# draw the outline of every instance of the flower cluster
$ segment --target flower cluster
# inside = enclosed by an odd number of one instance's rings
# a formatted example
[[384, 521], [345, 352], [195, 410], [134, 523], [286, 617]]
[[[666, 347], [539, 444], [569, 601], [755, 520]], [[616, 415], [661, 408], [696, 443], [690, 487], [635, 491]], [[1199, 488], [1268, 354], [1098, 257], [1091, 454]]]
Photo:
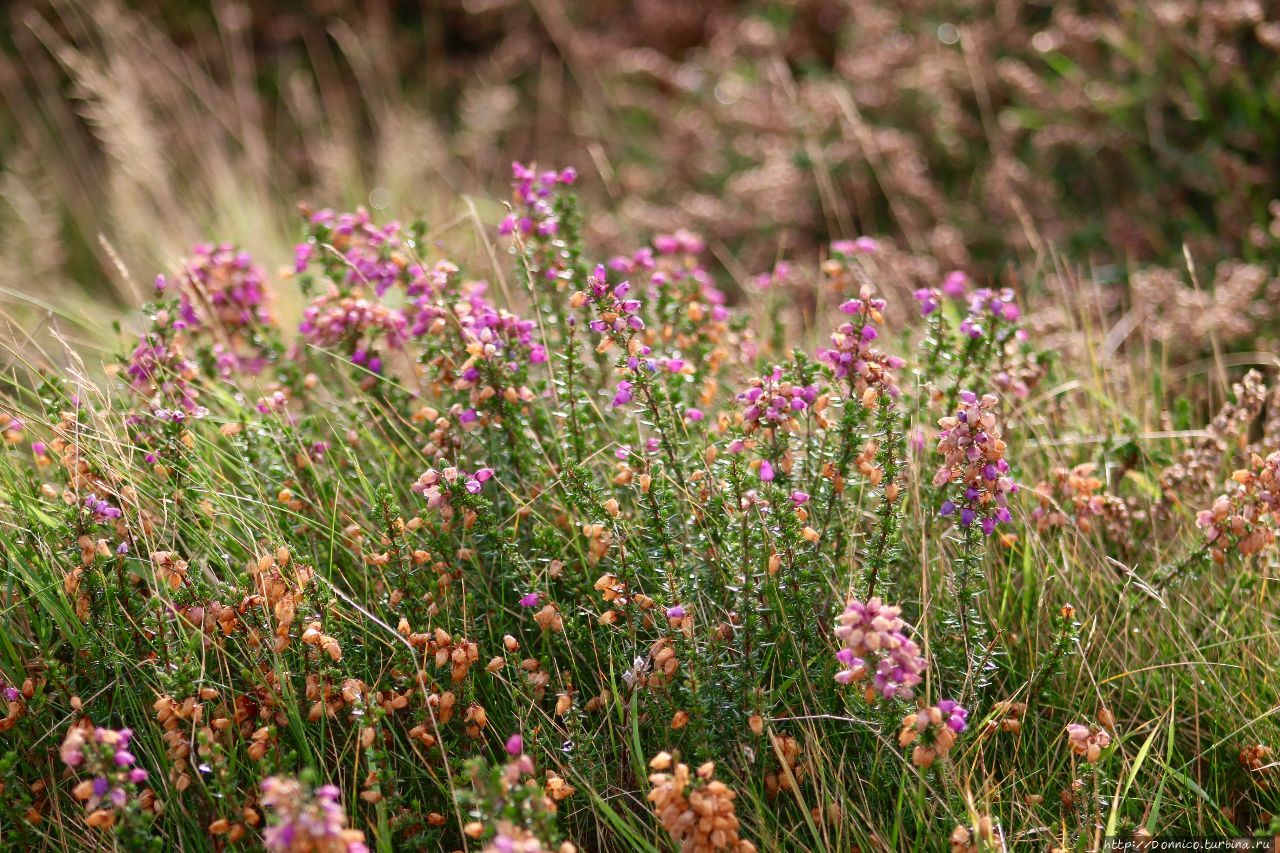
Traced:
[[512, 166], [512, 186], [511, 212], [500, 223], [498, 231], [501, 236], [513, 238], [512, 251], [523, 253], [519, 265], [528, 271], [539, 270], [544, 281], [553, 283], [557, 290], [565, 290], [574, 274], [576, 257], [572, 242], [576, 224], [573, 214], [572, 200], [567, 191], [577, 182], [577, 172], [571, 167], [558, 171], [550, 170], [538, 171], [536, 167], [514, 162]]
[[116, 730], [96, 727], [85, 721], [73, 725], [67, 732], [60, 749], [62, 762], [71, 769], [84, 772], [91, 777], [78, 783], [72, 793], [77, 800], [83, 801], [88, 812], [85, 822], [97, 829], [111, 829], [138, 792], [138, 786], [148, 779], [147, 771], [137, 766], [137, 759], [129, 749], [132, 733], [129, 729]]
[[731, 327], [732, 315], [726, 304], [726, 294], [717, 287], [711, 274], [700, 260], [706, 244], [701, 237], [687, 231], [678, 231], [673, 234], [661, 234], [652, 239], [652, 245], [641, 248], [629, 256], [616, 256], [607, 262], [610, 270], [628, 278], [645, 297], [654, 328], [645, 330], [645, 343], [654, 347], [660, 342], [672, 349], [673, 357], [660, 361], [660, 367], [670, 373], [695, 377], [703, 383], [699, 389], [702, 404], [711, 404], [715, 393], [714, 375], [734, 354], [749, 359], [755, 351], [749, 336]]
[[527, 366], [546, 363], [548, 356], [545, 346], [534, 338], [536, 324], [495, 306], [485, 295], [486, 283], [472, 282], [465, 286], [463, 295], [451, 305], [452, 318], [457, 322], [449, 326], [459, 330], [463, 350], [468, 359], [456, 368], [455, 389], [469, 391], [471, 411], [499, 393], [507, 403], [530, 402], [534, 394], [527, 385], [519, 383], [519, 377]]
[[1102, 751], [1111, 743], [1111, 735], [1104, 729], [1095, 725], [1087, 725], [1080, 723], [1073, 723], [1066, 726], [1066, 732], [1070, 749], [1075, 755], [1083, 757], [1088, 764], [1098, 761]]
[[95, 494], [91, 493], [84, 499], [83, 504], [95, 521], [103, 522], [119, 518], [122, 514], [120, 509], [111, 505], [107, 500], [100, 498]]
[[513, 178], [512, 182], [513, 198], [518, 210], [504, 218], [499, 228], [500, 234], [509, 235], [517, 231], [526, 236], [533, 235], [548, 237], [555, 235], [558, 231], [560, 223], [553, 203], [557, 189], [571, 186], [577, 181], [577, 171], [571, 167], [558, 171], [550, 170], [538, 172], [535, 167], [515, 162], [512, 166]]
[[1082, 463], [1071, 468], [1055, 467], [1052, 472], [1052, 480], [1039, 483], [1036, 487], [1035, 494], [1038, 504], [1031, 514], [1031, 519], [1037, 530], [1043, 532], [1049, 529], [1073, 524], [1084, 533], [1092, 531], [1096, 523], [1101, 522], [1109, 532], [1120, 533], [1129, 526], [1128, 508], [1122, 499], [1103, 491], [1104, 483], [1095, 473], [1097, 466], [1093, 463]]
[[198, 366], [187, 358], [181, 341], [176, 338], [167, 339], [153, 332], [143, 335], [131, 354], [125, 367], [125, 374], [130, 387], [136, 395], [158, 413], [182, 413], [201, 416], [205, 411], [198, 403], [199, 391], [193, 384], [198, 376]]
[[549, 770], [545, 786], [536, 781], [534, 759], [525, 751], [523, 739], [517, 732], [506, 740], [505, 749], [510, 759], [505, 765], [491, 765], [481, 759], [470, 760], [465, 768], [471, 782], [471, 789], [460, 789], [455, 794], [472, 819], [463, 826], [463, 833], [470, 839], [485, 840], [481, 853], [576, 853], [576, 846], [569, 842], [556, 843], [554, 821], [558, 802], [572, 795], [574, 790], [557, 774]]
[[868, 690], [869, 697], [877, 693], [885, 698], [911, 698], [915, 686], [921, 683], [926, 663], [916, 643], [906, 635], [906, 623], [900, 618], [901, 608], [884, 604], [878, 597], [872, 597], [866, 603], [851, 599], [839, 617], [835, 634], [842, 644], [836, 658], [844, 667], [836, 676], [837, 683], [848, 684], [872, 675], [872, 686]]
[[315, 298], [304, 310], [299, 332], [309, 344], [323, 348], [341, 346], [353, 363], [376, 373], [383, 372], [383, 361], [376, 345], [381, 342], [391, 349], [401, 349], [407, 337], [408, 322], [403, 313], [377, 301], [356, 295], [344, 295], [333, 287], [330, 291]]
[[340, 801], [340, 792], [336, 786], [324, 785], [312, 790], [295, 778], [272, 776], [263, 780], [261, 802], [273, 815], [272, 824], [262, 833], [265, 848], [276, 853], [368, 853], [363, 831], [347, 828], [347, 818]]
[[[229, 331], [270, 323], [269, 299], [270, 293], [265, 270], [253, 261], [249, 254], [228, 243], [218, 245], [202, 244], [195, 247], [192, 256], [184, 262], [176, 281], [180, 304], [181, 319], [186, 328], [193, 329], [218, 325]], [[165, 290], [166, 280], [162, 277], [157, 280], [157, 290]]]
[[700, 321], [706, 316], [719, 323], [729, 318], [725, 294], [715, 286], [711, 274], [697, 259], [705, 250], [705, 240], [691, 232], [682, 230], [671, 234], [661, 234], [654, 237], [651, 246], [642, 247], [629, 256], [615, 256], [609, 260], [607, 268], [635, 280], [651, 300], [660, 300], [664, 295], [672, 297], [678, 309], [690, 315], [689, 320]]
[[1235, 470], [1229, 482], [1230, 490], [1217, 498], [1209, 509], [1202, 510], [1197, 516], [1197, 526], [1202, 529], [1215, 561], [1221, 564], [1226, 560], [1228, 551], [1233, 550], [1243, 556], [1255, 554], [1276, 540], [1275, 529], [1280, 511], [1280, 481], [1276, 478], [1280, 468], [1280, 452], [1274, 452], [1264, 459], [1256, 454], [1251, 457], [1251, 468]]
[[[421, 266], [412, 262], [409, 256], [415, 243], [397, 221], [379, 225], [374, 223], [366, 209], [362, 207], [355, 211], [338, 213], [327, 208], [311, 214], [308, 219], [309, 238], [295, 247], [295, 274], [306, 274], [314, 263], [318, 263], [330, 280], [344, 295], [368, 288], [379, 298], [398, 285], [403, 286], [409, 296], [417, 295], [427, 287], [427, 273]], [[332, 250], [317, 258], [317, 249], [322, 245]]]
[[967, 528], [980, 519], [983, 532], [990, 536], [999, 522], [1009, 522], [1008, 496], [1018, 490], [1009, 475], [1009, 465], [1005, 458], [1006, 444], [1001, 437], [1001, 428], [996, 412], [998, 401], [994, 395], [986, 394], [981, 399], [971, 392], [963, 391], [959, 393], [962, 404], [956, 414], [939, 420], [938, 452], [943, 455], [943, 462], [933, 479], [934, 486], [955, 484], [963, 489], [958, 500], [946, 500], [941, 507], [941, 515], [948, 516], [960, 509], [960, 525]]
[[[608, 281], [608, 273], [603, 265], [597, 265], [588, 280], [588, 290], [575, 292], [571, 298], [571, 307], [580, 308], [589, 302], [596, 308], [597, 318], [589, 321], [589, 327], [615, 343], [623, 344], [631, 340], [640, 340], [632, 334], [646, 329], [644, 321], [638, 313], [642, 302], [630, 296], [632, 285], [628, 280], [611, 286]], [[649, 355], [647, 346], [642, 353], [628, 351], [628, 356], [634, 359], [638, 355]], [[602, 344], [602, 349], [608, 348]]]
[[589, 321], [589, 328], [603, 336], [596, 352], [606, 352], [615, 345], [622, 346], [626, 353], [623, 365], [625, 375], [633, 378], [618, 381], [612, 403], [615, 408], [625, 405], [633, 399], [635, 386], [634, 378], [654, 373], [658, 368], [656, 360], [651, 357], [652, 351], [640, 334], [647, 326], [639, 313], [641, 302], [629, 295], [633, 285], [627, 280], [612, 286], [607, 281], [607, 271], [603, 265], [597, 265], [593, 273], [588, 279], [588, 290], [574, 292], [570, 299], [570, 307], [580, 309], [589, 303], [595, 307], [596, 318]]
[[880, 335], [879, 328], [884, 322], [883, 312], [886, 306], [885, 300], [873, 296], [869, 285], [864, 284], [857, 298], [846, 300], [840, 307], [841, 312], [852, 316], [853, 320], [841, 324], [831, 336], [831, 347], [818, 350], [819, 359], [830, 365], [837, 378], [846, 380], [855, 396], [868, 408], [873, 407], [880, 397], [896, 398], [901, 394], [892, 372], [906, 364], [902, 358], [884, 353], [872, 344]]
[[493, 475], [492, 469], [486, 468], [479, 469], [472, 475], [461, 471], [455, 467], [448, 467], [441, 470], [430, 468], [418, 477], [412, 487], [412, 491], [426, 498], [428, 508], [439, 512], [446, 521], [450, 520], [455, 514], [452, 498], [453, 489], [459, 485], [469, 494], [478, 494], [484, 485]]
[[785, 380], [782, 367], [776, 367], [768, 375], [751, 379], [746, 389], [735, 396], [742, 409], [743, 429], [748, 435], [759, 430], [780, 430], [784, 432], [799, 432], [798, 417], [818, 407], [820, 390], [817, 384], [799, 385]]
[[969, 283], [968, 275], [960, 271], [951, 271], [944, 279], [941, 287], [930, 287], [920, 288], [914, 291], [913, 297], [918, 304], [921, 316], [927, 317], [940, 309], [944, 296], [956, 301], [963, 300], [968, 291]]
[[967, 315], [960, 324], [961, 333], [972, 339], [979, 339], [994, 333], [995, 340], [1003, 342], [1012, 337], [1025, 338], [1025, 331], [1008, 325], [1016, 322], [1022, 316], [1013, 291], [1008, 288], [996, 289], [982, 288], [973, 292], [968, 301]]
[[652, 804], [662, 826], [685, 853], [712, 853], [716, 851], [731, 851], [735, 853], [755, 853], [755, 845], [740, 837], [740, 824], [735, 812], [736, 793], [722, 782], [714, 779], [714, 762], [708, 762], [699, 767], [695, 776], [686, 764], [675, 762], [670, 754], [663, 752], [650, 761], [650, 768], [655, 771], [649, 778], [652, 788], [647, 797]]
[[953, 700], [940, 700], [937, 704], [907, 715], [904, 719], [899, 737], [899, 744], [904, 747], [915, 744], [912, 754], [912, 761], [918, 767], [929, 768], [937, 758], [946, 756], [954, 745], [959, 734], [966, 730], [968, 711]]

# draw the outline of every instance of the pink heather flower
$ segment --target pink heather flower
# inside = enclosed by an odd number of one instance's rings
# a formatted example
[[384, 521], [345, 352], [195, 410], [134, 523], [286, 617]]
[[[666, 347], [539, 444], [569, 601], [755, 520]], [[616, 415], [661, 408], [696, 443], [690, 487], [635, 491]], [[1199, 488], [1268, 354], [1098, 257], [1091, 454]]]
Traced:
[[877, 596], [864, 603], [852, 598], [838, 619], [835, 636], [843, 642], [836, 659], [845, 667], [835, 676], [838, 683], [847, 684], [861, 680], [871, 673], [874, 690], [886, 699], [899, 698], [909, 699], [913, 694], [913, 688], [921, 682], [926, 664], [916, 643], [906, 635], [906, 625], [900, 617], [900, 607], [885, 605]]
[[684, 416], [685, 420], [691, 422], [695, 422], [702, 421], [705, 417], [703, 412], [700, 409], [691, 407], [692, 408], [687, 409]]
[[180, 340], [167, 341], [152, 332], [142, 335], [125, 368], [124, 374], [132, 391], [158, 415], [162, 412], [168, 415], [171, 409], [193, 414], [201, 410], [197, 403], [198, 392], [192, 383], [198, 376], [197, 365], [186, 357]]
[[952, 700], [944, 699], [934, 705], [910, 714], [904, 719], [898, 742], [903, 746], [915, 744], [912, 754], [912, 761], [918, 767], [929, 768], [937, 758], [946, 756], [954, 745], [959, 734], [967, 728], [968, 711]]
[[633, 385], [630, 381], [622, 380], [617, 385], [615, 394], [611, 405], [616, 408], [625, 405], [631, 401], [633, 397], [632, 389]]
[[68, 730], [60, 750], [62, 760], [68, 767], [83, 771], [89, 778], [74, 787], [72, 796], [84, 802], [87, 810], [92, 812], [101, 808], [122, 809], [127, 805], [129, 796], [135, 793], [134, 785], [148, 778], [146, 771], [135, 766], [137, 758], [127, 749], [133, 733], [128, 728], [118, 730], [95, 728], [85, 723], [77, 723]]
[[909, 438], [909, 442], [911, 449], [915, 452], [923, 452], [926, 445], [926, 436], [923, 429], [916, 429], [911, 434]]
[[253, 261], [249, 254], [228, 243], [217, 245], [207, 244], [196, 246], [177, 278], [181, 316], [188, 328], [204, 328], [216, 324], [231, 332], [258, 324], [268, 324], [271, 319], [268, 306], [270, 293], [265, 270]]
[[1257, 553], [1275, 541], [1277, 525], [1280, 521], [1280, 452], [1273, 452], [1264, 459], [1256, 454], [1252, 455], [1249, 468], [1235, 471], [1228, 482], [1228, 491], [1216, 498], [1211, 507], [1197, 513], [1196, 525], [1202, 530], [1216, 562], [1223, 563], [1231, 550], [1245, 557]]
[[747, 280], [757, 289], [766, 290], [787, 284], [791, 278], [792, 272], [792, 265], [786, 261], [779, 261], [771, 271], [752, 276]]
[[38, 456], [43, 456], [47, 454], [47, 445], [42, 441], [36, 441], [32, 443], [31, 448], [33, 453]]
[[736, 401], [742, 409], [743, 429], [748, 434], [761, 430], [780, 430], [793, 433], [799, 431], [800, 425], [797, 418], [812, 408], [819, 398], [819, 387], [815, 384], [800, 386], [785, 380], [781, 367], [776, 367], [769, 375], [751, 379], [747, 388], [736, 396]]
[[76, 768], [84, 762], [84, 749], [86, 738], [84, 730], [77, 726], [73, 726], [68, 732], [62, 744], [60, 751], [61, 760], [69, 767]]
[[535, 607], [539, 604], [540, 596], [538, 592], [531, 592], [522, 597], [519, 602], [520, 606], [525, 607]]
[[935, 487], [953, 483], [959, 490], [958, 494], [944, 502], [939, 513], [946, 517], [960, 510], [960, 526], [968, 527], [980, 519], [984, 534], [990, 535], [999, 523], [1011, 520], [1007, 497], [1018, 490], [1009, 475], [1009, 466], [1004, 457], [1006, 445], [1001, 438], [1001, 428], [996, 415], [997, 398], [990, 393], [979, 399], [973, 392], [964, 391], [960, 394], [961, 406], [956, 414], [939, 420], [938, 452], [943, 455], [943, 463], [933, 478]]
[[878, 251], [879, 243], [874, 238], [863, 236], [853, 240], [843, 240], [832, 242], [831, 249], [833, 254], [849, 256], [857, 254], [870, 254]]
[[666, 616], [670, 619], [683, 619], [686, 615], [686, 609], [681, 605], [676, 605], [666, 609]]
[[523, 753], [524, 747], [523, 738], [518, 732], [510, 736], [506, 742], [505, 748], [509, 755], [513, 756], [517, 756]]
[[797, 506], [803, 505], [805, 503], [810, 499], [810, 495], [808, 493], [798, 490], [792, 492], [790, 497], [792, 502]]
[[998, 291], [987, 288], [976, 290], [969, 298], [967, 315], [960, 325], [961, 332], [972, 339], [981, 338], [990, 333], [992, 329], [997, 329], [996, 340], [1002, 343], [1014, 337], [1021, 339], [1026, 336], [1022, 330], [1010, 326], [1020, 318], [1020, 310], [1016, 303], [1016, 297], [1011, 289], [1005, 288]]
[[953, 700], [945, 699], [939, 701], [935, 706], [939, 711], [942, 717], [942, 721], [949, 729], [958, 734], [966, 730], [967, 724], [968, 711]]
[[1073, 753], [1084, 758], [1087, 763], [1095, 763], [1099, 758], [1102, 751], [1110, 744], [1111, 738], [1109, 733], [1097, 726], [1090, 726], [1079, 723], [1074, 723], [1066, 726], [1066, 732], [1069, 746]]
[[765, 459], [761, 461], [759, 472], [759, 476], [762, 481], [770, 482], [774, 479], [775, 475], [774, 469], [769, 460]]
[[106, 500], [100, 499], [94, 494], [89, 494], [84, 501], [84, 505], [93, 515], [96, 521], [108, 521], [118, 518], [122, 515], [121, 510], [110, 505]]
[[306, 851], [326, 851], [330, 853], [367, 853], [363, 832], [347, 828], [346, 813], [339, 801], [340, 793], [334, 785], [324, 785], [309, 792], [297, 779], [274, 776], [263, 780], [261, 803], [269, 810], [273, 823], [263, 833], [264, 847], [274, 853], [302, 853]]
[[938, 310], [940, 306], [941, 294], [936, 288], [921, 288], [914, 291], [913, 297], [918, 303], [921, 316], [926, 317]]
[[[469, 475], [454, 467], [449, 467], [442, 470], [429, 469], [420, 476], [411, 488], [412, 492], [422, 495], [427, 501], [428, 508], [440, 512], [446, 521], [450, 520], [455, 513], [451, 497], [450, 489], [460, 482], [467, 493], [476, 494], [482, 490], [483, 482], [492, 476], [491, 469], [480, 469], [475, 476]], [[489, 472], [482, 479], [480, 475]]]
[[556, 201], [563, 188], [571, 186], [577, 179], [577, 172], [572, 168], [540, 171], [535, 168], [518, 163], [512, 163], [512, 212], [502, 220], [498, 230], [502, 236], [510, 236], [518, 232], [525, 239], [525, 249], [535, 255], [535, 266], [546, 270], [548, 280], [555, 281], [568, 272], [567, 260], [554, 239], [560, 230]]
[[817, 350], [818, 359], [830, 365], [837, 379], [845, 379], [854, 395], [866, 406], [871, 407], [882, 394], [895, 399], [900, 393], [893, 373], [905, 364], [901, 358], [886, 354], [871, 344], [879, 337], [878, 326], [884, 323], [885, 300], [873, 296], [869, 285], [863, 284], [859, 298], [849, 300], [841, 306], [842, 312], [851, 315], [854, 319], [840, 325], [830, 337], [831, 347]]
[[955, 299], [960, 299], [966, 294], [969, 284], [968, 276], [963, 271], [952, 271], [945, 278], [942, 285], [942, 292], [949, 297]]

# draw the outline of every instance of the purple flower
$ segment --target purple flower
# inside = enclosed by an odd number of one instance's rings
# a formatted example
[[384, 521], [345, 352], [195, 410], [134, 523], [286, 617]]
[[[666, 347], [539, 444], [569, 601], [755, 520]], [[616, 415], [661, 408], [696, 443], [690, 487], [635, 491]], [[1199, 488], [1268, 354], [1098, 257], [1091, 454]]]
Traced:
[[930, 288], [923, 288], [915, 290], [912, 297], [918, 302], [921, 316], [928, 316], [938, 310], [940, 306], [940, 294], [936, 289]]
[[900, 608], [884, 604], [879, 598], [874, 597], [865, 602], [850, 600], [838, 620], [835, 635], [843, 644], [836, 657], [844, 668], [835, 676], [837, 683], [848, 684], [872, 675], [874, 689], [885, 698], [911, 698], [914, 687], [922, 681], [926, 663], [915, 642], [906, 635], [906, 625], [900, 617]]
[[944, 279], [941, 289], [947, 296], [956, 299], [962, 298], [968, 290], [969, 282], [967, 275], [961, 271], [951, 271]]
[[512, 756], [517, 756], [523, 753], [524, 747], [523, 738], [518, 732], [510, 736], [506, 742], [505, 747], [508, 754]]
[[520, 606], [525, 607], [535, 607], [539, 604], [540, 598], [540, 594], [536, 592], [531, 592], [522, 597], [519, 602]]
[[1008, 496], [1016, 492], [1017, 488], [1008, 474], [1009, 466], [1004, 456], [1006, 446], [1001, 437], [1001, 427], [995, 410], [998, 402], [994, 395], [986, 394], [979, 400], [973, 392], [963, 391], [959, 396], [962, 405], [955, 415], [941, 419], [938, 450], [945, 458], [932, 480], [935, 487], [951, 484], [956, 491], [942, 504], [941, 515], [949, 515], [960, 508], [960, 524], [967, 528], [980, 519], [983, 533], [990, 536], [995, 531], [997, 524], [1012, 519], [1007, 507]]
[[622, 380], [617, 384], [616, 391], [612, 401], [612, 406], [616, 408], [625, 405], [631, 401], [633, 397], [632, 389], [633, 385], [630, 381]]
[[670, 619], [683, 619], [686, 614], [685, 608], [681, 605], [676, 605], [666, 609], [666, 616]]

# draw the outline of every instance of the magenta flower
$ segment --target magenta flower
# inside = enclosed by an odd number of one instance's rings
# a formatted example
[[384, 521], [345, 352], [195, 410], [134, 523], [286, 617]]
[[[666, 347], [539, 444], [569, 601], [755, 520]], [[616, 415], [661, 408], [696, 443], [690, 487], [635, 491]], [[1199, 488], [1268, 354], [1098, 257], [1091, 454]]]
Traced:
[[865, 405], [871, 406], [881, 394], [895, 399], [900, 393], [893, 373], [906, 363], [899, 357], [884, 353], [872, 344], [879, 336], [878, 326], [884, 323], [885, 300], [873, 296], [869, 285], [864, 284], [858, 298], [848, 300], [841, 305], [841, 312], [853, 316], [853, 320], [841, 324], [830, 337], [831, 347], [818, 349], [817, 357], [830, 366], [837, 379], [846, 380], [853, 395]]
[[886, 699], [912, 697], [914, 687], [922, 681], [926, 663], [916, 643], [907, 636], [905, 623], [900, 617], [900, 608], [884, 604], [879, 598], [873, 597], [864, 603], [855, 599], [850, 600], [839, 618], [835, 634], [842, 642], [842, 647], [837, 653], [837, 659], [844, 667], [834, 678], [841, 684], [853, 683], [871, 675], [874, 690]]
[[980, 520], [984, 534], [991, 535], [998, 523], [1010, 521], [1012, 516], [1008, 507], [1008, 497], [1018, 490], [1010, 475], [1008, 463], [1004, 457], [1006, 445], [1001, 436], [1001, 428], [996, 414], [997, 398], [989, 393], [980, 399], [973, 392], [964, 391], [960, 393], [961, 407], [954, 416], [942, 418], [939, 422], [938, 452], [943, 455], [943, 463], [932, 480], [935, 487], [954, 483], [960, 492], [946, 499], [939, 510], [941, 515], [950, 516], [958, 510], [961, 527], [967, 527]]
[[965, 296], [969, 286], [969, 280], [967, 275], [961, 271], [951, 271], [944, 279], [941, 290], [944, 294], [953, 299], [959, 299]]

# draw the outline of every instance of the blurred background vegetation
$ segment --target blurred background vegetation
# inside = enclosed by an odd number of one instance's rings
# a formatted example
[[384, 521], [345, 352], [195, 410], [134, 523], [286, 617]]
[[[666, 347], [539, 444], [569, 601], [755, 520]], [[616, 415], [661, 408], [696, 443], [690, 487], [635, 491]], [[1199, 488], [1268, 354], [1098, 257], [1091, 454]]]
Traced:
[[681, 226], [699, 231], [735, 282], [835, 238], [870, 233], [889, 236], [916, 277], [959, 267], [988, 280], [1059, 252], [1097, 281], [1124, 283], [1143, 264], [1186, 273], [1189, 253], [1212, 290], [1218, 261], [1250, 265], [1257, 303], [1271, 302], [1280, 225], [1280, 20], [1254, 0], [889, 2], [674, 0], [322, 0], [233, 3], [25, 0], [3, 14], [0, 67], [0, 289], [79, 306], [84, 292], [127, 306], [199, 239], [235, 240], [273, 265], [288, 262], [300, 200], [319, 206], [369, 205], [406, 220], [421, 217], [434, 226], [497, 219], [498, 209], [466, 198], [502, 197], [512, 159], [578, 167], [592, 210], [589, 240], [604, 250]]

